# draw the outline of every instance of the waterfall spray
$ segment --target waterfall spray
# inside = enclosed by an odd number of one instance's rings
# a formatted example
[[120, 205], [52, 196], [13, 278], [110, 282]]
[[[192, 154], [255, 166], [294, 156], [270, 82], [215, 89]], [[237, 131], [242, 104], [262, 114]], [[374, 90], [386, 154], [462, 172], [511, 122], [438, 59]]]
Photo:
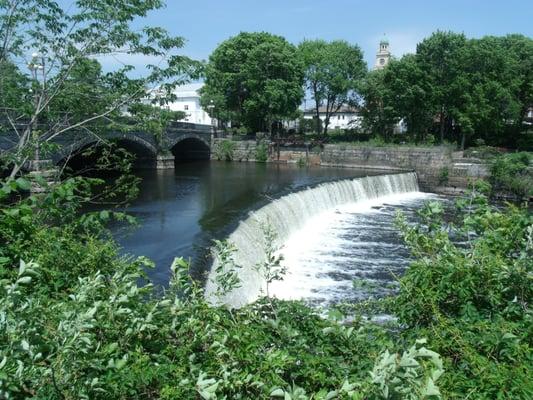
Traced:
[[[239, 307], [255, 300], [261, 293], [265, 283], [255, 266], [265, 260], [265, 250], [266, 246], [263, 225], [268, 224], [276, 234], [276, 246], [282, 246], [292, 233], [302, 228], [309, 219], [323, 212], [334, 209], [339, 206], [378, 198], [394, 194], [417, 192], [418, 188], [416, 173], [402, 173], [396, 174], [349, 179], [332, 182], [323, 183], [317, 186], [289, 194], [273, 201], [261, 208], [250, 213], [227, 238], [229, 242], [235, 245], [237, 250], [234, 254], [234, 262], [240, 266], [239, 275], [241, 286], [226, 294], [222, 301], [233, 307]], [[215, 302], [214, 294], [217, 290], [215, 277], [217, 262], [215, 258], [206, 285], [206, 296], [209, 301]]]

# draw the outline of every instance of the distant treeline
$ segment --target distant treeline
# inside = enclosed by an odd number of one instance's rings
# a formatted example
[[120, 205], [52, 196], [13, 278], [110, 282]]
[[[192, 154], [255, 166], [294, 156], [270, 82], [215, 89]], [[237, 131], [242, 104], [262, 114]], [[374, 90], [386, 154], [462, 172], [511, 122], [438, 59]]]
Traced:
[[528, 111], [533, 104], [533, 39], [516, 34], [499, 37], [488, 36], [480, 39], [467, 39], [464, 34], [438, 31], [418, 44], [416, 52], [391, 61], [384, 69], [368, 71], [360, 47], [341, 41], [306, 40], [295, 47], [281, 37], [266, 33], [242, 33], [225, 41], [212, 53], [206, 67], [202, 101], [205, 106], [210, 105], [213, 116], [249, 132], [275, 130], [280, 121], [294, 119], [301, 113], [299, 107], [306, 92], [312, 96], [314, 110], [320, 109], [323, 122], [315, 115], [317, 133], [327, 134], [331, 116], [343, 106], [348, 105], [360, 108], [362, 123], [359, 129], [388, 141], [392, 139], [394, 127], [401, 121], [407, 129], [405, 140], [421, 141], [455, 142], [460, 146], [479, 143], [512, 147], [528, 147], [526, 132], [531, 123], [527, 118]]

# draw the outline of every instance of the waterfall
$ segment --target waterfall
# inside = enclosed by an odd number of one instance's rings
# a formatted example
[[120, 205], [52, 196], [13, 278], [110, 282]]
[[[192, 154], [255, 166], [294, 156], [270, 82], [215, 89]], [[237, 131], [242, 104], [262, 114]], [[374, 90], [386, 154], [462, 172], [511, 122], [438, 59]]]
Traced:
[[220, 301], [233, 307], [240, 307], [258, 298], [264, 286], [264, 280], [253, 267], [265, 260], [265, 242], [263, 225], [268, 224], [273, 230], [277, 236], [275, 246], [282, 246], [292, 233], [302, 228], [309, 219], [323, 212], [334, 209], [339, 206], [374, 199], [388, 195], [414, 192], [418, 191], [418, 186], [416, 173], [407, 173], [373, 176], [322, 183], [315, 187], [309, 188], [289, 194], [273, 201], [259, 209], [251, 212], [244, 220], [240, 221], [236, 229], [226, 238], [238, 248], [234, 255], [234, 261], [239, 267], [238, 272], [241, 283], [239, 287], [226, 294], [224, 298], [218, 300], [214, 294], [216, 290], [215, 275], [217, 260], [214, 260], [205, 288], [206, 297], [212, 304]]

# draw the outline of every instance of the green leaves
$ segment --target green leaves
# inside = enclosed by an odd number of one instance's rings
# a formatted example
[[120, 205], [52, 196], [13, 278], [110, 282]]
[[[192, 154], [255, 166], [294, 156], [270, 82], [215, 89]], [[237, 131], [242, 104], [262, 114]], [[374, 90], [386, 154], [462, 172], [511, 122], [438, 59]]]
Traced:
[[376, 363], [373, 370], [370, 374], [372, 378], [372, 383], [378, 386], [382, 397], [386, 399], [394, 399], [398, 398], [415, 400], [422, 399], [438, 399], [442, 398], [441, 393], [435, 383], [444, 371], [442, 361], [439, 354], [418, 345], [424, 344], [426, 340], [417, 340], [415, 345], [401, 355], [389, 353], [387, 350], [382, 354]]
[[518, 147], [520, 132], [527, 130], [523, 124], [525, 113], [531, 103], [531, 66], [533, 62], [533, 40], [520, 35], [509, 35], [501, 37], [486, 36], [479, 39], [467, 39], [464, 34], [442, 31], [436, 31], [417, 45], [416, 54], [406, 55], [397, 60], [392, 60], [384, 70], [370, 72], [362, 87], [364, 106], [362, 110], [363, 126], [388, 141], [391, 137], [393, 125], [402, 120], [406, 124], [410, 140], [417, 142], [433, 142], [433, 133], [442, 144], [445, 140], [454, 141], [463, 149], [477, 140], [482, 140], [493, 145]]
[[496, 157], [491, 161], [490, 168], [491, 175], [490, 180], [495, 189], [513, 194], [522, 199], [526, 199], [533, 194], [533, 173], [529, 167], [532, 164], [533, 154], [525, 152], [501, 155]]
[[200, 373], [196, 382], [196, 389], [200, 395], [204, 400], [217, 400], [216, 391], [219, 384], [216, 379], [210, 378], [206, 378], [206, 373]]
[[256, 33], [244, 32], [221, 43], [211, 55], [205, 70], [206, 77], [201, 100], [204, 109], [209, 109], [209, 105], [214, 105], [210, 114], [223, 122], [232, 121], [234, 126], [245, 125], [250, 131], [270, 131], [272, 123], [281, 119], [293, 116], [300, 104], [303, 97], [303, 68], [297, 56], [295, 47], [288, 43], [284, 38], [264, 32]]
[[322, 40], [305, 40], [298, 47], [298, 54], [304, 66], [306, 89], [310, 91], [313, 97], [315, 109], [318, 118], [318, 107], [325, 110], [324, 136], [326, 135], [331, 116], [342, 106], [348, 103], [354, 104], [363, 79], [366, 73], [366, 68], [360, 48], [356, 45], [352, 45], [345, 41], [338, 40], [330, 42]]
[[230, 140], [224, 139], [225, 140], [215, 142], [215, 146], [213, 150], [215, 157], [220, 161], [229, 161], [233, 160], [235, 154], [236, 143]]
[[[202, 68], [201, 63], [175, 53], [185, 43], [183, 38], [173, 36], [160, 27], [137, 27], [138, 22], [151, 11], [162, 8], [165, 4], [160, 0], [140, 1], [134, 0], [106, 1], [83, 0], [77, 2], [75, 7], [64, 8], [52, 0], [0, 1], [0, 70], [2, 78], [0, 85], [1, 130], [14, 137], [14, 144], [7, 158], [14, 177], [20, 172], [23, 164], [34, 157], [35, 151], [39, 147], [42, 159], [55, 153], [49, 144], [64, 144], [64, 137], [70, 134], [69, 138], [75, 137], [85, 144], [86, 135], [98, 138], [103, 132], [117, 128], [123, 118], [124, 108], [152, 97], [154, 88], [158, 86], [156, 102], [159, 107], [172, 98], [172, 89], [192, 78], [199, 78]], [[98, 61], [118, 56], [128, 58], [139, 55], [154, 59], [153, 65], [148, 65], [148, 72], [144, 76], [132, 78], [133, 65], [122, 65], [104, 73]], [[175, 113], [159, 111], [139, 122], [138, 127], [145, 128], [158, 138], [169, 117], [178, 117]], [[31, 71], [16, 66], [12, 60], [27, 57], [34, 52]]]
[[233, 244], [227, 241], [214, 240], [214, 248], [212, 249], [214, 260], [215, 275], [213, 284], [215, 285], [215, 295], [219, 302], [223, 303], [225, 297], [235, 289], [241, 287], [241, 282], [238, 270], [243, 267], [235, 263], [234, 254], [237, 250]]

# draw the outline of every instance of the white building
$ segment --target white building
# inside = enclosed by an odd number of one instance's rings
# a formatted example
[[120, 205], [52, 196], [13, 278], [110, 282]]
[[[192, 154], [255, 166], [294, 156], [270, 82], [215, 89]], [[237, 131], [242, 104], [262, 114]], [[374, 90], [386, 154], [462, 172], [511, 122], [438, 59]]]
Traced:
[[[359, 114], [359, 109], [345, 105], [344, 105], [336, 112], [331, 114], [328, 129], [352, 129], [360, 127], [362, 118]], [[315, 108], [304, 110], [303, 119], [314, 119], [316, 116], [316, 112]], [[319, 107], [319, 116], [324, 124], [326, 117], [326, 111], [325, 107]]]
[[385, 67], [389, 62], [391, 58], [391, 53], [389, 47], [389, 43], [387, 39], [384, 39], [380, 41], [379, 49], [376, 55], [376, 60], [375, 64], [374, 69], [381, 69]]
[[210, 125], [212, 122], [211, 118], [201, 106], [200, 101], [200, 96], [199, 92], [203, 85], [203, 83], [193, 83], [180, 86], [175, 89], [173, 93], [177, 96], [176, 100], [166, 105], [171, 111], [182, 111], [186, 113], [186, 116], [183, 122], [188, 122], [197, 124]]

